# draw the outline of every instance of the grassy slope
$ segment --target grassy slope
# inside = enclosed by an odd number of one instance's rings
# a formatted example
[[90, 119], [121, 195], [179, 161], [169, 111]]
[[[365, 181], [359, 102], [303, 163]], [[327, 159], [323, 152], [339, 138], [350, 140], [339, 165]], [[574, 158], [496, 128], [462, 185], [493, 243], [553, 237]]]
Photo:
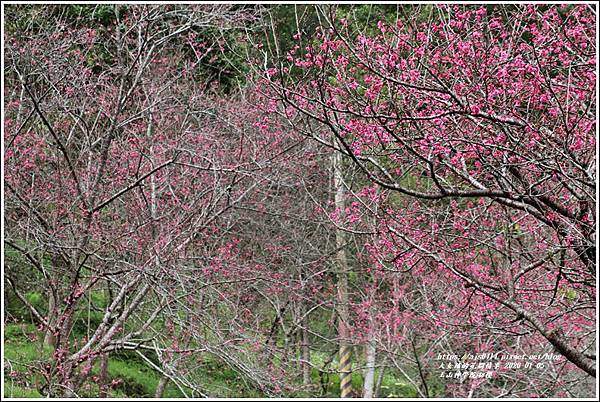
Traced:
[[[42, 397], [35, 386], [42, 383], [42, 379], [28, 373], [28, 367], [38, 365], [51, 356], [51, 351], [41, 349], [41, 340], [33, 338], [38, 332], [32, 324], [7, 324], [5, 328], [5, 371], [5, 397], [26, 397], [31, 398]], [[114, 355], [109, 360], [108, 372], [110, 381], [120, 379], [121, 383], [110, 390], [109, 397], [153, 397], [160, 375], [136, 356]], [[203, 364], [196, 375], [203, 387], [209, 395], [224, 397], [260, 397], [256, 391], [247, 389], [235, 372], [209, 357], [205, 355]], [[386, 374], [383, 381], [382, 396], [411, 397], [415, 396], [414, 388], [390, 374]], [[326, 389], [323, 396], [330, 397], [338, 397], [339, 377], [335, 374], [325, 375]], [[181, 398], [184, 394], [175, 386], [169, 383], [165, 392], [164, 398]], [[81, 391], [81, 397], [93, 397], [98, 395], [98, 388], [95, 384]], [[360, 390], [362, 386], [362, 377], [356, 374], [353, 378], [354, 390]], [[312, 376], [314, 385], [320, 383], [318, 372], [313, 369]], [[316, 365], [324, 356], [315, 353], [313, 358]], [[97, 364], [92, 370], [92, 374], [98, 374]], [[13, 379], [10, 375], [11, 370], [17, 374]]]
[[[32, 376], [29, 372], [29, 367], [38, 365], [51, 357], [51, 350], [42, 350], [40, 338], [34, 338], [39, 334], [33, 324], [7, 324], [5, 328], [5, 343], [4, 347], [5, 365], [5, 397], [27, 397], [31, 398], [42, 397], [37, 390], [37, 385], [43, 383], [42, 378], [38, 376]], [[152, 397], [160, 379], [160, 375], [135, 355], [128, 355], [122, 354], [113, 356], [109, 359], [108, 372], [109, 382], [115, 379], [121, 379], [120, 383], [109, 391], [109, 397]], [[239, 380], [236, 373], [214, 360], [209, 356], [204, 356], [204, 363], [196, 374], [204, 390], [211, 395], [224, 397], [261, 396], [249, 389]], [[170, 382], [166, 388], [164, 398], [182, 398], [184, 394], [174, 385]], [[89, 389], [83, 389], [79, 395], [83, 397], [98, 397], [98, 386], [91, 383]], [[98, 364], [92, 369], [92, 375], [98, 374]], [[15, 373], [15, 378], [10, 378], [11, 371]]]
[[[31, 322], [5, 325], [5, 343], [4, 347], [5, 359], [5, 397], [42, 397], [37, 389], [45, 381], [39, 376], [32, 376], [29, 372], [32, 367], [39, 366], [51, 358], [52, 350], [42, 348], [41, 335]], [[134, 353], [110, 354], [108, 369], [108, 381], [119, 380], [118, 384], [110, 389], [109, 397], [153, 397], [161, 375]], [[208, 354], [199, 357], [201, 362], [194, 374], [194, 378], [206, 394], [217, 397], [261, 397], [260, 393], [255, 389], [249, 388], [238, 374]], [[312, 393], [301, 393], [290, 397], [305, 397], [314, 396], [335, 397], [339, 396], [339, 376], [334, 373], [324, 375], [322, 383], [317, 369], [312, 369], [312, 379], [315, 389]], [[416, 397], [416, 390], [404, 379], [399, 378], [390, 372], [386, 372], [382, 384], [381, 397]], [[90, 381], [80, 392], [81, 397], [98, 397], [98, 386]], [[173, 384], [169, 382], [164, 393], [164, 398], [182, 398], [184, 394]], [[324, 353], [315, 352], [311, 354], [314, 365], [321, 366], [327, 357]], [[362, 389], [362, 375], [353, 375], [353, 388], [358, 391]], [[74, 328], [76, 332], [86, 332], [87, 323], [77, 322]], [[98, 375], [98, 362], [92, 370], [92, 375]], [[335, 369], [338, 360], [334, 360], [329, 368]], [[9, 376], [12, 370], [14, 378]], [[100, 318], [95, 316], [93, 322]]]

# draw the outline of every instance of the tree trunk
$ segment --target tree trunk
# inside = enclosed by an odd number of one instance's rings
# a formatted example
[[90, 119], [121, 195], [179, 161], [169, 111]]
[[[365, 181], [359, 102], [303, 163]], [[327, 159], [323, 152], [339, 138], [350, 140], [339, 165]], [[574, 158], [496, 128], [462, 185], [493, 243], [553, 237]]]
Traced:
[[[265, 342], [264, 350], [261, 359], [263, 363], [268, 361], [274, 354], [274, 351], [276, 347], [277, 339], [278, 334], [281, 320], [282, 320], [289, 303], [289, 299], [284, 306], [279, 309], [278, 313], [276, 310], [276, 316], [273, 322], [268, 336]], [[274, 345], [272, 351], [271, 349], [271, 345]]]
[[[164, 394], [166, 387], [170, 380], [168, 376], [163, 374], [160, 379], [155, 392], [155, 398], [162, 398]], [[171, 363], [170, 369], [163, 361], [162, 367], [165, 373], [172, 375], [174, 375], [182, 359], [181, 357], [177, 358], [173, 355], [171, 358], [172, 365]], [[190, 343], [190, 337], [186, 343], [183, 347], [188, 348]]]
[[108, 365], [109, 357], [108, 353], [104, 353], [100, 356], [99, 379], [99, 398], [108, 398]]
[[377, 284], [377, 279], [374, 274], [371, 274], [371, 279], [373, 283], [372, 289], [369, 293], [368, 299], [369, 305], [369, 316], [368, 339], [365, 347], [366, 361], [366, 365], [364, 377], [363, 392], [363, 398], [374, 398], [375, 377], [377, 353], [376, 346], [376, 324], [373, 318], [376, 314], [375, 303], [376, 298], [375, 291]]
[[58, 383], [60, 387], [58, 391], [60, 396], [61, 394], [63, 398], [72, 398], [77, 397], [76, 393], [74, 377], [74, 368], [72, 363], [68, 361], [63, 361], [61, 367], [61, 372]]
[[385, 372], [385, 358], [384, 360], [384, 364], [381, 364], [381, 367], [379, 371], [375, 388], [374, 393], [374, 398], [379, 398], [381, 393], [381, 389]]
[[168, 376], [162, 375], [157, 386], [155, 393], [155, 398], [162, 398], [167, 384], [168, 384], [169, 380]]
[[365, 348], [366, 350], [366, 365], [364, 382], [363, 391], [363, 398], [373, 398], [374, 386], [375, 375], [376, 357], [376, 349], [374, 340], [370, 339]]
[[54, 332], [54, 328], [56, 313], [56, 303], [54, 293], [51, 289], [48, 293], [48, 312], [47, 316], [48, 328], [46, 328], [44, 339], [44, 345], [48, 346], [54, 349], [56, 345], [56, 336]]
[[[340, 398], [347, 398], [352, 396], [352, 382], [351, 359], [352, 349], [348, 341], [349, 334], [348, 333], [349, 311], [348, 306], [348, 268], [345, 250], [345, 233], [340, 229], [336, 229], [336, 245], [337, 249], [336, 258], [336, 263], [338, 271], [338, 309], [339, 363], [340, 389]], [[335, 200], [336, 210], [341, 221], [343, 222], [345, 207], [345, 194], [343, 181], [342, 162], [342, 153], [336, 152], [333, 156]]]
[[[48, 308], [47, 311], [47, 322], [48, 326], [45, 330], [43, 345], [51, 347], [53, 351], [56, 346], [58, 328], [56, 328], [59, 308], [60, 298], [57, 287], [50, 280], [47, 285]], [[58, 269], [63, 263], [58, 256], [52, 256], [52, 265], [54, 269]]]
[[308, 315], [304, 320], [302, 331], [302, 361], [303, 385], [307, 386], [311, 384], [311, 373], [310, 358], [311, 360], [310, 351], [309, 330], [308, 326], [309, 324]]

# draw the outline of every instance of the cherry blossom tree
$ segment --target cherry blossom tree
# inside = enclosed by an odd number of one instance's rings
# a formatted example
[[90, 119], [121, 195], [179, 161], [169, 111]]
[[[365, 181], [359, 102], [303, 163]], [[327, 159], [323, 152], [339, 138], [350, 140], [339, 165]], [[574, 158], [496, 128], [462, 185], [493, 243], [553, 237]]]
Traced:
[[[134, 356], [162, 376], [153, 394], [160, 399], [173, 386], [185, 397], [214, 396], [198, 373], [208, 357], [234, 371], [247, 390], [269, 397], [329, 395], [331, 375], [339, 377], [339, 396], [352, 397], [360, 392], [351, 385], [363, 375], [362, 397], [380, 397], [385, 374], [392, 373], [417, 397], [589, 397], [595, 384], [596, 252], [596, 130], [596, 10], [588, 5], [409, 5], [313, 6], [100, 4], [80, 5], [9, 6], [5, 33], [4, 104], [5, 288], [35, 320], [44, 345], [39, 365], [31, 369], [44, 396], [80, 396], [95, 381], [101, 397], [110, 396], [109, 356]], [[537, 366], [483, 368], [490, 376], [468, 376], [473, 354], [556, 356]], [[31, 292], [41, 292], [43, 303], [32, 301]]]
[[[160, 314], [188, 295], [186, 289], [173, 298], [174, 290], [200, 264], [207, 265], [224, 250], [215, 246], [208, 248], [201, 246], [221, 229], [220, 217], [261, 183], [249, 173], [261, 167], [246, 139], [210, 122], [211, 104], [202, 80], [191, 80], [211, 44], [199, 42], [195, 31], [212, 27], [231, 29], [254, 18], [247, 10], [235, 11], [231, 6], [165, 7], [142, 6], [122, 8], [116, 5], [112, 21], [97, 28], [68, 26], [60, 7], [42, 9], [55, 24], [35, 32], [31, 37], [13, 35], [7, 39], [7, 88], [10, 92], [5, 122], [7, 221], [6, 246], [20, 253], [37, 272], [34, 279], [42, 282], [48, 301], [47, 312], [38, 311], [26, 298], [8, 263], [6, 277], [16, 296], [26, 304], [47, 334], [46, 343], [54, 349], [53, 361], [46, 367], [47, 393], [73, 395], [86, 379], [97, 357], [114, 350], [148, 348], [147, 331]], [[100, 324], [84, 339], [73, 339], [73, 327], [78, 308], [92, 292], [105, 288], [108, 297]]]
[[[443, 328], [479, 350], [522, 347], [532, 350], [550, 350], [543, 345], [551, 345], [571, 365], [595, 378], [595, 210], [595, 14], [588, 5], [495, 7], [450, 5], [399, 8], [398, 18], [378, 21], [376, 30], [361, 32], [346, 19], [337, 17], [335, 7], [321, 9], [324, 28], [311, 39], [296, 35], [297, 44], [279, 64], [264, 71], [269, 81], [267, 92], [280, 103], [277, 112], [303, 128], [305, 134], [347, 156], [383, 193], [377, 215], [377, 237], [370, 247], [375, 271], [411, 274], [419, 286], [401, 280], [400, 286], [417, 287], [430, 311], [430, 325]], [[407, 326], [414, 314], [406, 304], [397, 322]], [[484, 330], [497, 335], [488, 343], [478, 341]], [[413, 304], [407, 295], [404, 303]]]

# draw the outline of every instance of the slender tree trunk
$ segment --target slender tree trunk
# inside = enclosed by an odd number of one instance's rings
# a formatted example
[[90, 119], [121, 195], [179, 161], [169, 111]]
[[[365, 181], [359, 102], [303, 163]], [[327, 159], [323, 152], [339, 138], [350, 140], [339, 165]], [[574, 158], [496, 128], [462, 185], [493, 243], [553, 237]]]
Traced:
[[75, 364], [67, 359], [70, 345], [69, 336], [73, 326], [73, 319], [75, 312], [75, 302], [68, 306], [60, 319], [61, 320], [58, 332], [58, 335], [55, 340], [55, 349], [64, 351], [62, 355], [58, 358], [59, 374], [59, 384], [61, 385], [63, 393], [63, 397], [70, 398], [75, 397], [77, 392], [75, 379], [74, 376]]
[[104, 353], [100, 356], [99, 379], [99, 398], [108, 398], [108, 369], [109, 353]]
[[272, 324], [270, 332], [265, 342], [264, 350], [261, 359], [264, 363], [273, 356], [273, 351], [270, 349], [271, 345], [276, 345], [277, 341], [277, 337], [279, 330], [281, 320], [282, 320], [289, 303], [289, 300], [284, 306], [280, 308]]
[[47, 315], [48, 328], [46, 328], [43, 344], [49, 346], [53, 349], [56, 345], [56, 337], [54, 331], [54, 327], [56, 315], [56, 302], [54, 293], [51, 289], [48, 293], [48, 317]]
[[366, 351], [366, 365], [364, 382], [363, 391], [363, 398], [373, 398], [375, 374], [376, 358], [376, 348], [375, 341], [371, 338], [368, 342], [365, 347]]
[[375, 398], [379, 398], [381, 393], [381, 389], [385, 372], [385, 358], [384, 361], [379, 371], [373, 397]]
[[302, 334], [301, 329], [297, 328], [295, 331], [294, 341], [295, 355], [299, 358], [295, 360], [296, 371], [301, 372], [302, 368], [302, 361], [301, 363], [302, 355]]
[[310, 353], [309, 327], [309, 320], [307, 315], [303, 320], [302, 337], [302, 361], [303, 385], [307, 386], [311, 384], [311, 367], [309, 363], [311, 358]]
[[60, 379], [58, 383], [61, 387], [58, 392], [62, 393], [62, 397], [67, 398], [72, 398], [76, 397], [76, 391], [75, 382], [73, 377], [74, 375], [73, 371], [74, 371], [73, 363], [67, 361], [63, 361], [62, 363]]
[[[336, 258], [336, 262], [338, 273], [338, 308], [339, 364], [340, 386], [340, 398], [347, 398], [352, 396], [352, 379], [351, 362], [352, 348], [348, 341], [349, 336], [348, 329], [349, 316], [348, 301], [348, 268], [345, 250], [345, 234], [341, 229], [336, 229], [336, 245], [337, 249]], [[335, 205], [339, 217], [343, 220], [345, 208], [345, 194], [343, 181], [342, 160], [342, 153], [336, 152], [333, 156], [335, 199]]]
[[164, 394], [165, 388], [169, 381], [168, 377], [164, 375], [162, 375], [157, 386], [155, 393], [155, 398], [162, 398]]
[[421, 385], [420, 387], [422, 391], [426, 398], [430, 397], [427, 383], [426, 374], [424, 371], [420, 361], [415, 342], [414, 338], [411, 339], [411, 344], [413, 352], [413, 356], [414, 356], [421, 381]]
[[[162, 363], [163, 371], [168, 374], [172, 376], [176, 376], [177, 369], [183, 360], [183, 356], [179, 356], [171, 355], [170, 361], [172, 362], [169, 369], [166, 365], [164, 361]], [[171, 380], [169, 376], [163, 374], [160, 379], [155, 392], [155, 398], [162, 398], [164, 394], [166, 387]], [[192, 337], [187, 337], [182, 345], [184, 349], [189, 349], [191, 344]]]
[[285, 332], [285, 329], [282, 328], [282, 334], [284, 337], [284, 342], [281, 357], [281, 362], [282, 366], [286, 366], [289, 360], [290, 351], [293, 357], [294, 353], [293, 336], [289, 332]]
[[376, 314], [375, 307], [375, 298], [376, 300], [375, 292], [377, 281], [377, 279], [374, 274], [371, 274], [371, 279], [374, 284], [370, 288], [368, 299], [369, 303], [369, 316], [368, 339], [365, 346], [366, 364], [363, 387], [363, 398], [374, 398], [375, 377], [377, 353], [376, 346], [376, 325], [373, 318]]
[[[172, 375], [172, 376], [176, 375], [176, 371], [183, 359], [182, 355], [177, 357], [173, 354], [171, 358], [172, 363], [169, 369], [163, 361], [162, 367], [165, 372]], [[170, 378], [166, 375], [163, 374], [160, 379], [155, 392], [155, 398], [162, 398], [164, 394], [166, 387], [170, 381]], [[189, 349], [191, 342], [192, 337], [188, 337], [182, 345], [184, 349]]]
[[[152, 235], [153, 239], [156, 239], [158, 235], [158, 230], [155, 223], [157, 216], [157, 192], [155, 179], [154, 175], [150, 175], [150, 187], [151, 195], [150, 212], [153, 223], [152, 224]], [[165, 375], [161, 375], [155, 391], [155, 398], [162, 398], [166, 387], [170, 379]], [[151, 140], [153, 129], [152, 113], [150, 112], [147, 117], [148, 120], [147, 125], [147, 137]], [[156, 255], [155, 263], [158, 267], [160, 263]], [[150, 146], [150, 152], [152, 153], [154, 147]]]

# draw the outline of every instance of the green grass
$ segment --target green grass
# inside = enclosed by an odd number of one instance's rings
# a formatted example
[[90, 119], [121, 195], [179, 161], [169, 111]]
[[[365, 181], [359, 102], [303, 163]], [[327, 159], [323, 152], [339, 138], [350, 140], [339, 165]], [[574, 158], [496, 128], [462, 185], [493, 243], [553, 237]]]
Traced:
[[[144, 363], [136, 359], [132, 359], [110, 358], [108, 366], [108, 373], [109, 381], [116, 379], [122, 380], [122, 383], [115, 387], [116, 393], [120, 393], [129, 397], [153, 397], [159, 381], [160, 381], [160, 374]], [[184, 396], [175, 385], [169, 383], [165, 389], [164, 397], [171, 398], [181, 398]]]
[[[44, 383], [41, 375], [33, 375], [30, 368], [38, 366], [51, 359], [52, 349], [42, 347], [43, 334], [37, 331], [34, 325], [29, 323], [21, 324], [8, 324], [4, 327], [5, 341], [4, 349], [5, 361], [5, 397], [24, 398], [43, 397], [36, 388]], [[161, 375], [134, 352], [124, 352], [110, 354], [108, 369], [108, 382], [119, 379], [119, 384], [109, 389], [109, 397], [127, 397], [142, 398], [153, 397]], [[260, 392], [244, 383], [236, 372], [223, 364], [211, 355], [202, 355], [201, 363], [194, 373], [194, 378], [204, 392], [211, 396], [220, 397], [261, 397]], [[77, 394], [81, 397], [98, 397], [99, 391], [98, 385], [89, 380]], [[183, 394], [175, 384], [168, 382], [163, 398], [184, 398]], [[96, 361], [91, 372], [92, 377], [99, 374], [99, 362]], [[16, 374], [14, 379], [9, 376], [12, 371]], [[183, 388], [190, 396], [192, 390]], [[155, 360], [147, 353], [148, 358]]]
[[[5, 397], [24, 398], [43, 397], [37, 389], [45, 382], [40, 374], [33, 374], [40, 365], [51, 360], [52, 349], [42, 347], [43, 334], [38, 331], [32, 323], [8, 324], [4, 327], [5, 340]], [[118, 384], [110, 388], [109, 397], [124, 398], [128, 397], [141, 398], [153, 397], [160, 379], [160, 373], [151, 367], [135, 352], [127, 351], [110, 354], [108, 368], [108, 383], [118, 379]], [[190, 380], [199, 385], [202, 391], [210, 396], [231, 398], [264, 396], [260, 391], [244, 381], [236, 371], [232, 370], [211, 354], [196, 355], [196, 365]], [[310, 373], [314, 388], [310, 391], [306, 390], [290, 396], [299, 397], [321, 396], [326, 397], [338, 397], [340, 380], [338, 373], [327, 373], [322, 377], [325, 383], [321, 384], [321, 378], [317, 369], [313, 368]], [[407, 380], [393, 370], [385, 372], [379, 397], [416, 397], [417, 393], [413, 385]], [[79, 391], [79, 397], [98, 397], [99, 392], [98, 385], [89, 380]], [[163, 398], [184, 398], [183, 394], [175, 384], [168, 382]], [[326, 352], [311, 352], [314, 366], [322, 366], [330, 355]], [[363, 380], [361, 370], [354, 371], [352, 383], [355, 392], [362, 392]], [[354, 369], [364, 365], [359, 354], [355, 354]], [[337, 356], [328, 366], [327, 370], [336, 370], [338, 366]], [[99, 362], [96, 361], [90, 375], [97, 376], [99, 372]], [[155, 362], [155, 356], [147, 352], [146, 357]], [[191, 396], [191, 390], [184, 389], [187, 394]]]
[[[51, 359], [52, 351], [49, 347], [42, 347], [41, 339], [43, 334], [39, 333], [33, 324], [7, 324], [4, 329], [5, 339], [4, 351], [5, 365], [5, 397], [26, 397], [30, 398], [42, 397], [36, 388], [44, 382], [41, 376], [32, 374], [37, 366]], [[121, 379], [121, 383], [108, 392], [110, 397], [153, 397], [157, 385], [161, 376], [154, 370], [140, 360], [130, 356], [119, 355], [109, 359], [108, 372], [109, 382], [115, 379]], [[90, 382], [82, 388], [79, 397], [98, 397], [98, 385]], [[172, 384], [167, 384], [164, 397], [180, 398], [184, 395]], [[98, 374], [99, 363], [97, 361], [91, 375]], [[14, 379], [9, 375], [13, 371]]]
[[22, 388], [9, 379], [4, 381], [4, 387], [5, 393], [4, 397], [9, 398], [40, 398], [42, 397], [37, 390], [33, 389]]
[[[33, 324], [25, 323], [21, 324], [7, 324], [4, 328], [5, 343], [4, 352], [5, 397], [20, 397], [24, 398], [33, 397], [42, 397], [36, 389], [37, 385], [41, 383], [42, 379], [41, 375], [34, 374], [35, 368], [51, 357], [52, 353], [52, 349], [42, 347], [41, 342], [37, 342], [34, 337], [39, 336], [37, 330]], [[10, 375], [13, 373], [14, 377]]]

